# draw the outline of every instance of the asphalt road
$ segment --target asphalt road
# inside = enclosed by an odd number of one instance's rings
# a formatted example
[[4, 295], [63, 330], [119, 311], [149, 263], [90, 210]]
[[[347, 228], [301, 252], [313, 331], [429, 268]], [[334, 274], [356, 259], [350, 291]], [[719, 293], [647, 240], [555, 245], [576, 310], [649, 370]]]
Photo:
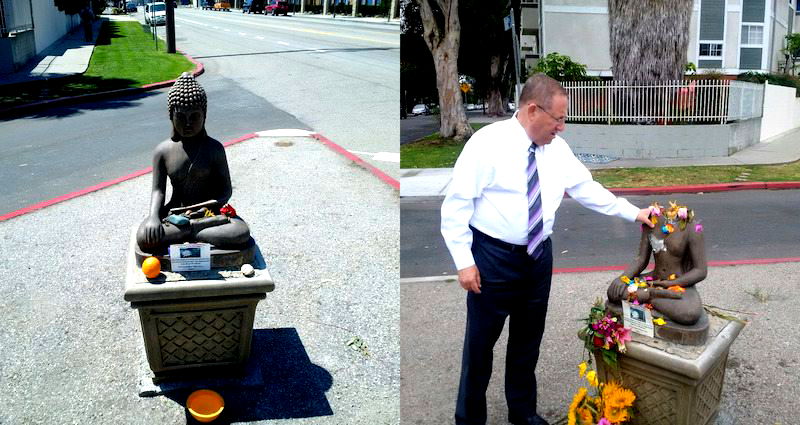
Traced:
[[[655, 200], [664, 205], [670, 200], [675, 200], [694, 209], [697, 217], [704, 226], [708, 261], [735, 261], [780, 258], [800, 258], [800, 229], [794, 224], [797, 207], [800, 203], [800, 190], [781, 190], [777, 191], [740, 191], [704, 194], [678, 194], [666, 196], [627, 196], [634, 205], [645, 206]], [[638, 249], [639, 227], [618, 218], [605, 216], [582, 207], [574, 200], [566, 198], [558, 210], [553, 237], [554, 267], [563, 268], [610, 266], [623, 266], [632, 262]], [[401, 199], [401, 278], [456, 274], [456, 270], [439, 231], [441, 198], [421, 198], [411, 197]]]
[[[214, 12], [180, 8], [176, 12], [177, 47], [204, 63], [206, 71], [199, 79], [209, 97], [207, 128], [210, 135], [222, 141], [235, 139], [255, 131], [283, 128], [298, 128], [316, 131], [352, 151], [393, 177], [398, 177], [397, 141], [400, 135], [397, 114], [399, 99], [399, 39], [397, 26], [371, 25], [336, 21], [331, 23], [280, 17]], [[110, 180], [150, 166], [152, 149], [171, 133], [166, 104], [166, 89], [141, 95], [52, 109], [33, 116], [0, 122], [0, 177], [4, 183], [0, 189], [0, 215]]]
[[178, 48], [205, 64], [207, 73], [233, 79], [244, 89], [291, 114], [317, 132], [358, 155], [394, 178], [399, 178], [399, 56], [400, 46], [398, 25], [315, 19], [298, 16], [268, 16], [235, 12], [225, 13], [180, 7], [176, 12], [176, 42]]

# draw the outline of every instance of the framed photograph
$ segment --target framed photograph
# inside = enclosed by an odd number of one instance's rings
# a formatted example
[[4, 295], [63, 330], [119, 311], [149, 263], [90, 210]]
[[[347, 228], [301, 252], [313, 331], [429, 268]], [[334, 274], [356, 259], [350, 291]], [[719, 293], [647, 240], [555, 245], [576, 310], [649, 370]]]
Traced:
[[193, 271], [210, 270], [210, 245], [203, 243], [195, 243], [191, 244], [180, 244], [170, 245], [169, 251], [171, 266], [171, 271], [175, 272], [184, 271]]
[[633, 305], [626, 301], [623, 301], [623, 323], [624, 327], [634, 332], [651, 337], [654, 337], [654, 325], [652, 321], [652, 315], [650, 310], [640, 305]]

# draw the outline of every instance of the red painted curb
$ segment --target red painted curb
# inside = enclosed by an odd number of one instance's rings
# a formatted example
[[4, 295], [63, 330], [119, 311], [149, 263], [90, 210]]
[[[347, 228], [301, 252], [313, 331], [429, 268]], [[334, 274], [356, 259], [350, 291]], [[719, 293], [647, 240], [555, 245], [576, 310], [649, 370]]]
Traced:
[[[773, 258], [751, 259], [746, 259], [726, 261], [708, 261], [708, 267], [717, 267], [741, 265], [759, 265], [783, 263], [800, 262], [800, 257], [788, 257], [784, 258]], [[628, 266], [626, 265], [612, 265], [608, 266], [577, 267], [567, 268], [553, 268], [553, 274], [564, 273], [581, 273], [605, 271], [624, 271]], [[646, 269], [652, 269], [654, 265], [651, 262]]]
[[375, 167], [367, 163], [363, 159], [352, 153], [318, 133], [313, 133], [311, 136], [321, 142], [334, 151], [344, 156], [370, 172], [381, 180], [397, 190], [400, 190], [400, 183], [396, 180]]
[[[121, 177], [94, 185], [86, 188], [31, 205], [9, 213], [0, 216], [0, 222], [60, 203], [71, 199], [91, 193], [146, 174], [152, 172], [152, 166]], [[343, 155], [370, 171], [383, 181], [391, 185], [399, 190], [399, 182], [386, 175], [376, 168], [368, 164], [361, 159], [318, 133], [310, 135], [315, 139], [320, 141], [333, 150]], [[223, 146], [226, 147], [259, 137], [256, 133], [251, 133], [224, 143]]]
[[127, 175], [73, 192], [20, 209], [4, 215], [0, 216], [0, 222], [40, 209], [93, 192], [140, 176], [148, 173], [152, 171], [152, 167], [137, 171]]
[[739, 183], [703, 184], [697, 185], [686, 185], [655, 187], [625, 188], [611, 188], [608, 190], [615, 194], [624, 195], [648, 195], [659, 194], [682, 193], [693, 193], [702, 192], [706, 193], [713, 192], [751, 190], [763, 190], [767, 189], [771, 190], [800, 189], [800, 182], [743, 182]]

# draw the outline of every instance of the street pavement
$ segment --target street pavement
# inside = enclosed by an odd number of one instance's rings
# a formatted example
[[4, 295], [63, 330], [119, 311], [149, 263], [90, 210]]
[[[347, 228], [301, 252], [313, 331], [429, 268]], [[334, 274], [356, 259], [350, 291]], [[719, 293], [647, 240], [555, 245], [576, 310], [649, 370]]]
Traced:
[[[294, 132], [282, 135], [272, 132], [226, 148], [233, 184], [231, 203], [249, 224], [277, 287], [257, 306], [252, 359], [259, 360], [265, 386], [257, 388], [236, 386], [214, 387], [226, 400], [226, 408], [218, 423], [357, 424], [395, 424], [399, 422], [399, 290], [398, 191], [314, 139]], [[40, 210], [0, 222], [0, 270], [6, 281], [0, 288], [0, 307], [5, 324], [0, 330], [0, 393], [5, 403], [0, 415], [2, 424], [169, 424], [192, 423], [183, 407], [188, 390], [147, 398], [138, 396], [143, 341], [137, 314], [123, 298], [126, 252], [132, 229], [147, 215], [152, 178], [149, 174]], [[354, 350], [346, 343], [355, 336], [364, 341], [369, 355]]]
[[[800, 261], [800, 230], [794, 226], [777, 226], [776, 223], [789, 223], [794, 220], [795, 210], [800, 203], [800, 190], [758, 190], [696, 194], [624, 195], [627, 200], [640, 207], [645, 207], [655, 201], [665, 205], [674, 200], [693, 209], [705, 229], [705, 241], [708, 260], [714, 263], [752, 261], [768, 261], [792, 258]], [[567, 198], [562, 203], [557, 213], [552, 237], [554, 253], [554, 268], [569, 269], [607, 267], [623, 269], [634, 260], [638, 247], [640, 235], [639, 225], [614, 217], [609, 217], [584, 208], [575, 199]], [[403, 197], [401, 201], [401, 278], [456, 275], [455, 267], [440, 232], [440, 208], [443, 197]]]

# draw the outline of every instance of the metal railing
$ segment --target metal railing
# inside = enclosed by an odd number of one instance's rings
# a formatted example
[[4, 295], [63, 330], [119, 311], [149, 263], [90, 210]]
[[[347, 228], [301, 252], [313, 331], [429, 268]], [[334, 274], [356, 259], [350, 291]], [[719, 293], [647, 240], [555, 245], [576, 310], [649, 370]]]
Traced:
[[0, 0], [0, 37], [6, 37], [12, 34], [32, 29], [33, 27], [31, 0]]
[[654, 84], [630, 83], [618, 81], [586, 81], [562, 83], [569, 94], [569, 122], [620, 123], [658, 124], [662, 125], [690, 123], [724, 123], [729, 121], [760, 117], [763, 109], [763, 86], [755, 83], [725, 80], [676, 80]]

